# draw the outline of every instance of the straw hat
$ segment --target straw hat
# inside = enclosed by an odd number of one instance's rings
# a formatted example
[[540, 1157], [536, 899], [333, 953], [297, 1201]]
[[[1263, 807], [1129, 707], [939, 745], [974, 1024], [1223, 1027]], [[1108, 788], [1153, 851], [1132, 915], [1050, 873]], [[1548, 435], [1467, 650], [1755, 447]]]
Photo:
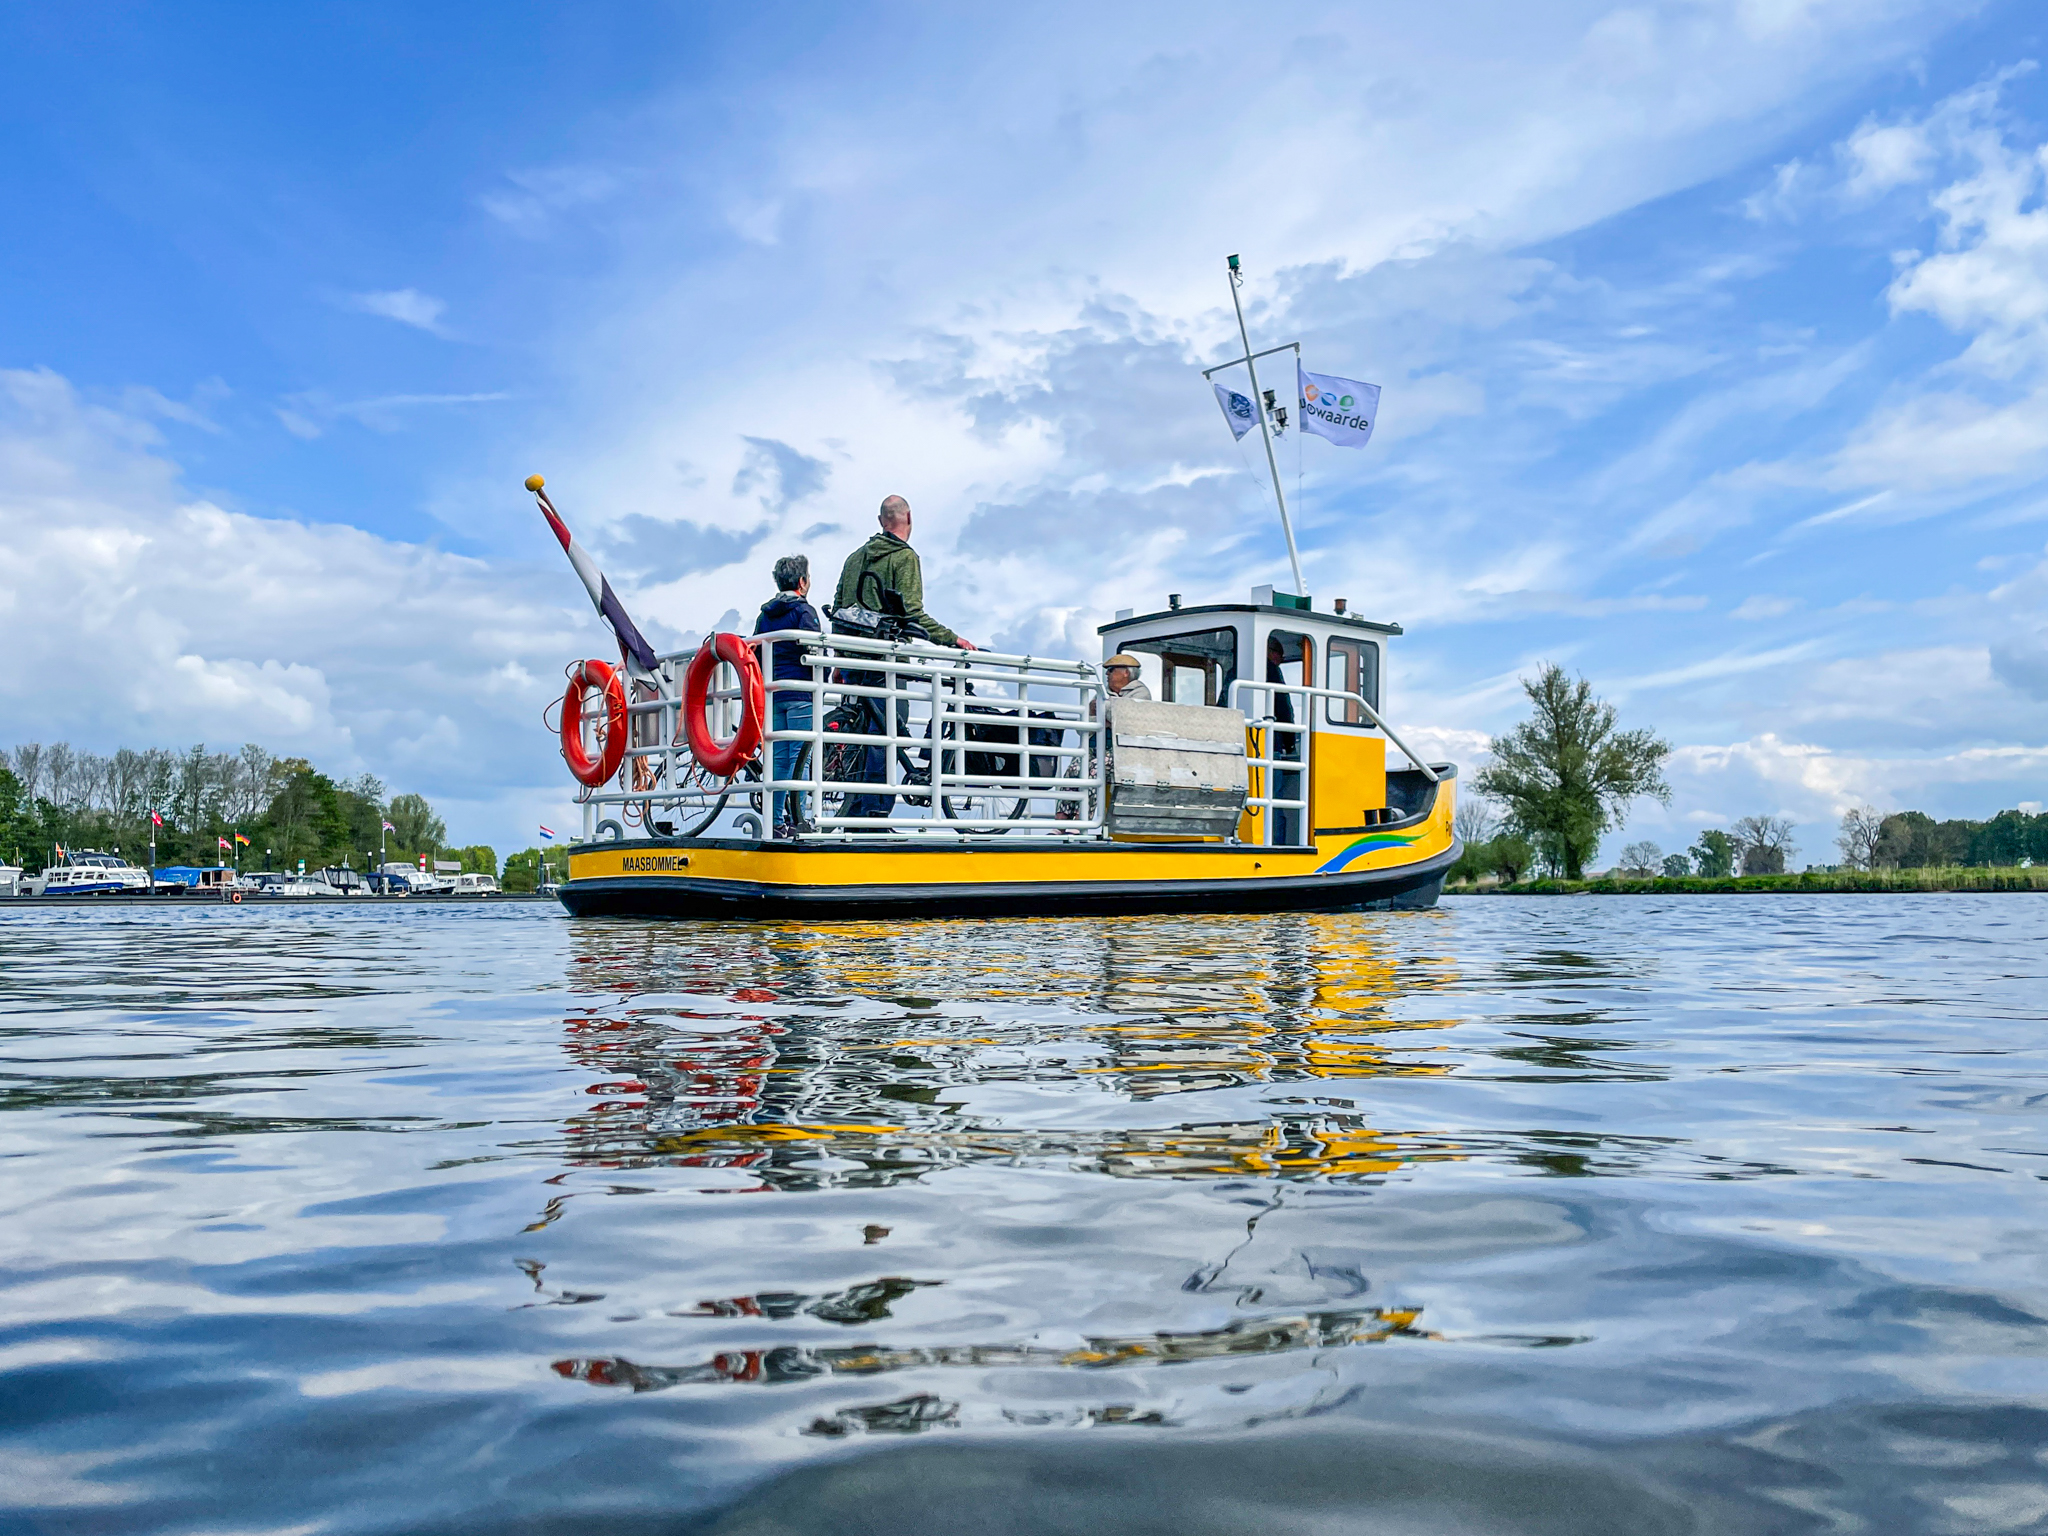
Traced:
[[1108, 658], [1103, 664], [1105, 670], [1110, 668], [1121, 667], [1136, 671], [1142, 668], [1140, 658], [1127, 652], [1120, 652]]

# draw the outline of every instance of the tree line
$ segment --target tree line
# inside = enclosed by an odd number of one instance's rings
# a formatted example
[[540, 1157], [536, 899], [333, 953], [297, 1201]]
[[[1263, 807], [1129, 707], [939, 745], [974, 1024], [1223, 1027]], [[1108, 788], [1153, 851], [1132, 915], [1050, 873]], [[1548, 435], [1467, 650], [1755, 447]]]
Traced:
[[567, 880], [567, 854], [565, 849], [530, 847], [505, 856], [500, 888], [509, 893], [531, 893], [546, 879], [559, 883]]
[[[1995, 868], [2048, 863], [2048, 816], [2014, 808], [1984, 820], [1958, 819], [1939, 821], [1917, 810], [1886, 814], [1866, 805], [1849, 811], [1842, 819], [1835, 840], [1843, 868], [1857, 871], [1930, 868]], [[1791, 821], [1762, 815], [1741, 819], [1727, 831], [1707, 830], [1685, 854], [1664, 855], [1654, 842], [1641, 841], [1623, 848], [1616, 872], [1637, 877], [1666, 877], [1782, 874], [1794, 849]]]
[[1939, 821], [1917, 810], [1886, 814], [1866, 805], [1844, 814], [1836, 842], [1845, 864], [1852, 869], [1963, 867], [2009, 867], [2025, 863], [2048, 864], [2048, 813], [2031, 813], [2016, 808], [2002, 811], [1987, 820], [1954, 819]]
[[224, 839], [245, 866], [290, 868], [303, 859], [309, 868], [365, 863], [383, 845], [394, 859], [459, 855], [465, 868], [495, 873], [495, 852], [488, 847], [448, 848], [445, 823], [421, 794], [390, 795], [373, 774], [337, 780], [298, 757], [277, 757], [251, 743], [237, 751], [122, 749], [105, 756], [61, 744], [26, 743], [0, 753], [0, 857], [36, 873], [57, 859], [56, 848], [114, 851], [138, 864], [147, 862], [153, 832], [158, 866], [232, 863]]
[[[1589, 683], [1549, 663], [1523, 685], [1532, 706], [1531, 717], [1488, 744], [1488, 757], [1456, 812], [1456, 830], [1466, 849], [1447, 877], [1453, 883], [1495, 875], [1511, 883], [1539, 869], [1555, 877], [1579, 880], [1606, 832], [1624, 825], [1629, 805], [1637, 798], [1671, 799], [1661, 768], [1672, 747], [1647, 729], [1621, 730], [1613, 707], [1594, 696]], [[2048, 815], [2008, 809], [1985, 821], [1934, 819], [1916, 810], [1885, 814], [1865, 805], [1844, 816], [1836, 841], [1845, 866], [1857, 870], [2048, 864]], [[1638, 878], [1783, 875], [1797, 850], [1794, 823], [1780, 816], [1756, 815], [1701, 832], [1689, 849], [1669, 854], [1647, 839], [1622, 848], [1616, 872]]]

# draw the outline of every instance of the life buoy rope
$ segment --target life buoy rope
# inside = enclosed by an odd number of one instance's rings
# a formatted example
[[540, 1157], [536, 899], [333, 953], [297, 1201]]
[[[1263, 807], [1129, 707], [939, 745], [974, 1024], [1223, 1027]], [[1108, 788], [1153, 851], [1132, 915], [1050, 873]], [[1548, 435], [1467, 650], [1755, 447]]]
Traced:
[[[766, 690], [758, 655], [741, 636], [720, 631], [708, 637], [691, 660], [685, 676], [682, 709], [684, 729], [692, 755], [706, 772], [727, 777], [755, 756], [762, 741], [766, 724]], [[734, 737], [722, 743], [712, 737], [704, 714], [711, 680], [720, 661], [733, 666], [739, 677], [741, 718]]]
[[[591, 658], [574, 664], [568, 671], [568, 685], [563, 698], [559, 730], [562, 753], [577, 781], [594, 788], [601, 786], [617, 774], [624, 759], [628, 741], [626, 692], [619, 669], [604, 661]], [[594, 759], [584, 745], [583, 732], [586, 693], [595, 688], [603, 694], [604, 712], [597, 724], [598, 754]]]

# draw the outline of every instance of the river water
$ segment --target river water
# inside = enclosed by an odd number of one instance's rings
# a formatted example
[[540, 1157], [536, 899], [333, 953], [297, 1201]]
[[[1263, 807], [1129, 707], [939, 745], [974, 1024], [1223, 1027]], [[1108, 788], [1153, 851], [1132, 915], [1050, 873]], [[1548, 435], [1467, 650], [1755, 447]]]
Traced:
[[574, 920], [543, 904], [0, 909], [0, 1528], [10, 1533], [825, 1532], [2048, 1532], [2048, 898], [1934, 896], [1454, 900], [1432, 913], [714, 927]]

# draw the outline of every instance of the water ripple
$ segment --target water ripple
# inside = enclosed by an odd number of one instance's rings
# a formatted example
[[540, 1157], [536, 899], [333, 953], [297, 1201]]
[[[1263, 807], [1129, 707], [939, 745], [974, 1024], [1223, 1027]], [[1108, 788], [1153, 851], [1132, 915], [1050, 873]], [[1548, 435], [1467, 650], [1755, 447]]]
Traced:
[[572, 921], [543, 906], [0, 910], [0, 1438], [9, 1501], [32, 1531], [673, 1530], [897, 1530], [944, 1522], [976, 1530], [1354, 1528], [1397, 1507], [1412, 1530], [2043, 1530], [2048, 1290], [2037, 1256], [2048, 1196], [2047, 903], [2008, 896], [1460, 902], [1423, 914], [728, 926]]

